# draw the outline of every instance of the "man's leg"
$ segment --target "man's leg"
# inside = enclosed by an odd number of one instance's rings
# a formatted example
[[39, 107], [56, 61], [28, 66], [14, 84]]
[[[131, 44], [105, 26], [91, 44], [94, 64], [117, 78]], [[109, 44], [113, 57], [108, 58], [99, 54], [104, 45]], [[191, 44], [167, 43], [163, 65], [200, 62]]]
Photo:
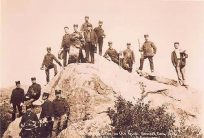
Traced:
[[153, 57], [151, 56], [152, 57], [148, 57], [150, 65], [151, 72], [154, 72], [154, 68]]
[[178, 79], [180, 85], [183, 85], [182, 76], [180, 70], [180, 66], [178, 65], [175, 67]]
[[144, 57], [144, 56], [140, 58], [140, 65], [139, 70], [143, 70], [143, 67], [144, 61], [146, 57]]
[[57, 69], [57, 65], [55, 64], [53, 64], [54, 70], [54, 76], [56, 76], [58, 72]]
[[91, 62], [92, 63], [94, 64], [94, 55], [95, 45], [91, 45], [90, 48], [90, 50]]
[[180, 67], [180, 71], [182, 80], [183, 81], [183, 85], [186, 85], [185, 80], [185, 67]]
[[102, 38], [98, 40], [100, 41], [98, 43], [99, 47], [99, 55], [102, 56], [102, 52], [103, 42], [103, 38]]
[[16, 118], [16, 104], [13, 104], [13, 111], [12, 116], [12, 120], [13, 122]]
[[49, 71], [48, 67], [45, 71], [46, 74], [46, 78], [47, 84], [50, 80], [49, 75]]
[[64, 49], [63, 52], [63, 66], [66, 67], [67, 65], [67, 55], [68, 51]]
[[23, 115], [22, 110], [22, 106], [18, 105], [17, 105], [19, 113], [19, 117], [21, 117]]
[[133, 63], [130, 59], [128, 62], [129, 62], [129, 71], [131, 74], [132, 71]]
[[90, 43], [86, 43], [85, 48], [86, 58], [86, 62], [89, 62], [89, 58], [90, 48], [89, 44], [90, 46]]
[[52, 129], [52, 138], [56, 138], [59, 128], [59, 123], [60, 119], [59, 118], [55, 118], [54, 121]]
[[66, 115], [62, 115], [60, 121], [59, 129], [60, 131], [64, 129], [65, 125], [67, 128], [67, 123], [66, 125], [67, 121], [67, 116]]

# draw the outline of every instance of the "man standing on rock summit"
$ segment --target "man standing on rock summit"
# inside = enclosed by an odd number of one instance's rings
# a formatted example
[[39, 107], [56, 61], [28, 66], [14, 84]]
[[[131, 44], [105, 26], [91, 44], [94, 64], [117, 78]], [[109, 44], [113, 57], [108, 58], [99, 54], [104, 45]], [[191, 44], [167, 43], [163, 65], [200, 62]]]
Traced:
[[143, 69], [144, 60], [147, 58], [148, 58], [150, 64], [150, 68], [152, 73], [154, 72], [154, 68], [153, 57], [156, 53], [157, 49], [153, 42], [149, 41], [149, 36], [147, 33], [145, 36], [144, 34], [145, 41], [143, 45], [139, 50], [141, 52], [142, 52], [140, 60], [140, 66], [138, 71], [142, 71]]
[[51, 52], [51, 47], [47, 47], [47, 53], [44, 57], [41, 68], [41, 70], [43, 70], [45, 65], [46, 80], [48, 84], [49, 80], [50, 82], [49, 70], [53, 68], [54, 68], [54, 75], [57, 75], [58, 71], [57, 70], [57, 64], [56, 66], [53, 62], [54, 59], [62, 68], [62, 65], [58, 60]]

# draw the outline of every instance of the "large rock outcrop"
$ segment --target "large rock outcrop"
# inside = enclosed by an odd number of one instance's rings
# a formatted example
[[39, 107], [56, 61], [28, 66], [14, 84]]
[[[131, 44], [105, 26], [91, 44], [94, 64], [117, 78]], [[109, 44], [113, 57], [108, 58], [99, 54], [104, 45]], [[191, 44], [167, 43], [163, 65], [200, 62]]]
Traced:
[[[96, 64], [71, 64], [67, 66], [64, 70], [60, 71], [44, 89], [51, 94], [51, 99], [55, 98], [54, 97], [54, 89], [60, 89], [63, 91], [63, 95], [67, 100], [70, 105], [71, 112], [68, 127], [59, 134], [59, 137], [67, 137], [78, 138], [78, 137], [91, 135], [92, 136], [98, 136], [102, 134], [107, 134], [111, 129], [110, 120], [107, 114], [107, 110], [110, 108], [114, 108], [114, 103], [117, 96], [121, 96], [128, 100], [135, 102], [137, 99], [142, 100], [145, 102], [151, 101], [151, 106], [154, 108], [163, 105], [167, 107], [168, 112], [175, 114], [176, 118], [176, 125], [178, 125], [182, 118], [186, 118], [188, 124], [192, 124], [200, 126], [201, 110], [202, 104], [200, 103], [201, 99], [200, 93], [194, 89], [174, 86], [172, 83], [164, 83], [165, 80], [159, 81], [152, 81], [140, 76], [136, 73], [129, 73], [118, 66], [112, 62], [108, 61], [100, 56], [96, 56]], [[10, 136], [15, 137], [14, 133], [10, 132], [13, 126], [18, 125], [18, 120], [10, 125], [8, 129], [5, 133], [4, 137]]]

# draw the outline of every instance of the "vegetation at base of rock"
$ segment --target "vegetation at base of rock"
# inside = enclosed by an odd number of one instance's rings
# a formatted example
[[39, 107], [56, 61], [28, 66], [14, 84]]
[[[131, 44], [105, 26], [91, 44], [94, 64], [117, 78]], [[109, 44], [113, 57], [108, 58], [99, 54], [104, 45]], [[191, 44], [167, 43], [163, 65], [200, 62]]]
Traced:
[[174, 125], [175, 121], [175, 116], [166, 112], [166, 107], [164, 106], [159, 107], [155, 108], [150, 108], [150, 102], [148, 103], [144, 103], [140, 100], [139, 100], [134, 104], [131, 102], [126, 100], [119, 96], [115, 102], [115, 111], [114, 109], [110, 109], [108, 114], [111, 120], [113, 128], [112, 132], [113, 136], [118, 137], [126, 137], [131, 135], [140, 136], [150, 136], [171, 137], [169, 136], [178, 137], [184, 137], [188, 138], [190, 136], [196, 138], [200, 138], [202, 137], [200, 128], [193, 126], [185, 126], [185, 119], [184, 121], [181, 125], [181, 127], [177, 127]]
[[6, 103], [3, 103], [0, 107], [0, 137], [2, 137], [4, 132], [5, 132], [8, 126], [11, 121], [11, 114], [9, 110], [10, 109], [9, 104], [5, 102]]

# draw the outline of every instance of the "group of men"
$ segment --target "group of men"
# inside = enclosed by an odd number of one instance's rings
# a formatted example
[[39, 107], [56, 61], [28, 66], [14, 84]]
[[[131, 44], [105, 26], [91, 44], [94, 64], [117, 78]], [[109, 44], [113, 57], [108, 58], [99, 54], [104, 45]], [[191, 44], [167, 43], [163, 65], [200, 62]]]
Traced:
[[[12, 91], [10, 103], [13, 108], [12, 119], [13, 120], [15, 120], [17, 111], [18, 108], [19, 116], [20, 117], [22, 116], [19, 126], [21, 129], [21, 131], [19, 135], [23, 138], [51, 138], [51, 137], [55, 138], [60, 131], [67, 127], [68, 119], [70, 111], [70, 109], [68, 103], [64, 97], [63, 99], [61, 95], [62, 91], [60, 90], [55, 90], [55, 94], [56, 98], [52, 101], [49, 100], [49, 93], [45, 92], [42, 95], [43, 104], [36, 104], [35, 101], [37, 101], [40, 97], [41, 93], [41, 89], [40, 85], [36, 83], [36, 79], [34, 76], [32, 79], [31, 77], [32, 83], [32, 84], [29, 88], [27, 94], [24, 94], [24, 90], [22, 89], [20, 85], [20, 81], [16, 81], [16, 88]], [[41, 106], [41, 111], [40, 116], [38, 119], [36, 109], [40, 108]], [[25, 110], [24, 112], [22, 111]]]

